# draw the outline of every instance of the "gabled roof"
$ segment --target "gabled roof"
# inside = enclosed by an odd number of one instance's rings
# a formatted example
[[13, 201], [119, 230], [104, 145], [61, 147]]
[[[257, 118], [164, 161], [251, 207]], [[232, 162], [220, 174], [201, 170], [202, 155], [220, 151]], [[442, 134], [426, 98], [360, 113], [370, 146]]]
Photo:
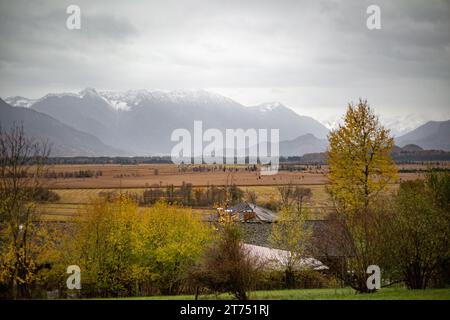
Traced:
[[255, 213], [256, 217], [254, 218], [258, 221], [267, 222], [271, 222], [275, 221], [276, 213], [270, 210], [256, 205], [251, 203], [243, 202], [242, 202], [230, 208], [231, 212], [236, 213], [234, 214], [245, 212], [251, 212]]
[[276, 217], [276, 213], [270, 210], [256, 205], [252, 205], [253, 207], [253, 211], [259, 219], [260, 220], [266, 222], [272, 222], [274, 221]]
[[251, 211], [253, 211], [252, 207], [246, 202], [241, 202], [230, 208], [229, 209], [233, 212]]

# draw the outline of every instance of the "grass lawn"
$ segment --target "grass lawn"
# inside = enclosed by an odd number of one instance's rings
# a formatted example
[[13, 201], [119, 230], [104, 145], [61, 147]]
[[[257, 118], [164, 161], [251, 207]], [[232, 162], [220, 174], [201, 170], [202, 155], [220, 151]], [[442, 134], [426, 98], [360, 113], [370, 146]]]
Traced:
[[[305, 289], [283, 290], [259, 291], [250, 292], [250, 299], [257, 300], [259, 299], [266, 300], [450, 300], [450, 289], [437, 289], [415, 290], [410, 290], [402, 288], [383, 288], [375, 293], [369, 294], [356, 294], [354, 290], [349, 288], [343, 288], [339, 289]], [[182, 295], [178, 296], [162, 296], [140, 297], [129, 298], [129, 299], [156, 300], [194, 300], [194, 295]], [[233, 299], [229, 294], [222, 294], [217, 296], [213, 295], [200, 295], [199, 300], [212, 299], [221, 299], [219, 300]]]

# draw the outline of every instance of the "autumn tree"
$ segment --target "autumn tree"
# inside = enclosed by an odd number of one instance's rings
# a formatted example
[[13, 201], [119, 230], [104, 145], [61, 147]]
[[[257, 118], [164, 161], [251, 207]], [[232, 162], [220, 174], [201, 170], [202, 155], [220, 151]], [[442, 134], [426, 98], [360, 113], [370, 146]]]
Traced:
[[65, 267], [74, 264], [80, 267], [82, 274], [82, 293], [91, 296], [126, 296], [143, 294], [145, 286], [155, 288], [162, 294], [176, 294], [181, 285], [186, 279], [190, 268], [206, 248], [211, 236], [211, 230], [190, 210], [161, 201], [148, 208], [138, 208], [134, 200], [125, 194], [121, 194], [111, 202], [107, 199], [96, 199], [80, 212], [80, 217], [74, 221], [74, 230], [66, 238], [61, 247], [61, 260], [55, 268], [60, 275]]
[[62, 262], [62, 267], [59, 271], [60, 273], [69, 265], [78, 265], [82, 273], [82, 290], [90, 295], [99, 296], [111, 296], [128, 295], [133, 292], [133, 285], [139, 277], [145, 275], [145, 269], [135, 266], [135, 253], [138, 247], [139, 217], [136, 204], [129, 198], [122, 194], [113, 199], [101, 198], [94, 200], [80, 211], [79, 217], [74, 220], [73, 232], [69, 234], [61, 248]]
[[398, 191], [393, 200], [392, 211], [385, 215], [382, 232], [386, 235], [383, 242], [384, 263], [391, 276], [404, 282], [409, 289], [423, 289], [438, 282], [442, 276], [442, 271], [448, 275], [448, 269], [450, 258], [450, 243], [448, 235], [450, 234], [450, 214], [448, 200], [450, 196], [450, 173], [428, 173], [425, 180], [406, 181], [401, 183]]
[[249, 190], [247, 189], [245, 193], [246, 195], [246, 201], [250, 202], [251, 203], [256, 204], [257, 200], [257, 195], [255, 191], [251, 190]]
[[34, 200], [41, 189], [41, 182], [40, 178], [45, 168], [45, 160], [50, 152], [46, 143], [35, 141], [26, 135], [23, 127], [14, 125], [9, 130], [3, 130], [0, 126], [0, 283], [5, 284], [9, 291], [8, 296], [12, 298], [31, 297], [31, 286], [36, 282], [40, 259], [46, 246], [41, 243], [45, 233], [43, 228], [36, 224], [37, 214]]
[[[273, 247], [282, 249], [288, 252], [285, 256], [279, 257], [281, 262], [285, 269], [285, 280], [287, 288], [293, 288], [295, 284], [295, 271], [300, 269], [302, 260], [308, 257], [308, 247], [312, 234], [312, 229], [308, 226], [306, 222], [308, 218], [308, 210], [299, 206], [295, 206], [291, 207], [282, 207], [278, 214], [277, 220], [273, 223], [271, 235], [269, 239]], [[299, 211], [295, 210], [299, 207]]]
[[290, 207], [294, 200], [294, 194], [295, 190], [291, 182], [289, 184], [277, 187], [277, 190], [279, 194], [280, 200], [279, 206], [282, 208], [286, 208]]
[[359, 291], [367, 291], [366, 284], [366, 268], [372, 264], [378, 264], [375, 260], [374, 239], [371, 235], [373, 226], [373, 215], [376, 211], [374, 207], [377, 202], [378, 196], [384, 193], [387, 189], [388, 184], [396, 181], [397, 173], [396, 167], [390, 155], [394, 142], [388, 131], [383, 127], [366, 101], [360, 100], [357, 105], [349, 104], [344, 120], [344, 123], [330, 133], [328, 138], [329, 142], [328, 158], [329, 170], [328, 176], [329, 180], [328, 190], [334, 203], [337, 215], [333, 221], [340, 224], [339, 232], [344, 232], [347, 236], [343, 238], [342, 246], [347, 255], [345, 268], [354, 276], [350, 284]]
[[245, 300], [249, 299], [248, 292], [255, 287], [255, 285], [261, 275], [263, 264], [258, 257], [252, 255], [249, 249], [243, 245], [241, 232], [238, 227], [232, 223], [226, 223], [221, 226], [219, 230], [219, 235], [213, 243], [205, 253], [201, 262], [191, 269], [191, 279], [200, 286], [204, 287], [214, 292], [227, 292], [231, 294], [238, 300]]
[[297, 186], [296, 186], [294, 190], [293, 194], [295, 205], [295, 209], [297, 213], [299, 213], [303, 211], [305, 202], [311, 198], [312, 194], [311, 190], [312, 189], [303, 187]]
[[160, 202], [143, 212], [141, 228], [141, 240], [139, 240], [141, 251], [137, 252], [138, 257], [144, 257], [144, 266], [149, 270], [151, 281], [156, 284], [162, 294], [178, 294], [179, 290], [188, 277], [188, 272], [195, 263], [204, 253], [207, 249], [212, 239], [212, 229], [202, 221], [200, 216], [192, 212], [192, 209], [178, 206], [170, 205], [164, 202]]

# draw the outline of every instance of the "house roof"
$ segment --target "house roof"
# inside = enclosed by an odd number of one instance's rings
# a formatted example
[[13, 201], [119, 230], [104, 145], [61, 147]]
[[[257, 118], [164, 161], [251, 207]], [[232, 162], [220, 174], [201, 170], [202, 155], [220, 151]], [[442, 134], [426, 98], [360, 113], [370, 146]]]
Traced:
[[242, 202], [230, 208], [231, 212], [235, 213], [250, 212], [254, 212], [256, 216], [257, 217], [255, 217], [257, 221], [269, 222], [273, 222], [275, 220], [276, 214], [276, 213], [268, 209], [259, 206], [252, 203]]
[[[248, 250], [249, 254], [257, 257], [267, 264], [268, 268], [280, 269], [284, 268], [290, 255], [290, 251], [283, 250], [260, 246], [248, 244], [244, 244], [244, 248]], [[299, 269], [303, 269], [324, 270], [329, 268], [322, 263], [322, 262], [312, 257], [305, 258], [299, 259], [298, 263], [293, 268]]]
[[274, 221], [276, 217], [276, 213], [270, 210], [256, 205], [251, 205], [253, 206], [253, 210], [258, 218], [262, 221], [268, 222], [272, 222]]
[[252, 211], [252, 208], [249, 203], [245, 202], [241, 202], [228, 209], [231, 210], [233, 212], [239, 212], [248, 211]]

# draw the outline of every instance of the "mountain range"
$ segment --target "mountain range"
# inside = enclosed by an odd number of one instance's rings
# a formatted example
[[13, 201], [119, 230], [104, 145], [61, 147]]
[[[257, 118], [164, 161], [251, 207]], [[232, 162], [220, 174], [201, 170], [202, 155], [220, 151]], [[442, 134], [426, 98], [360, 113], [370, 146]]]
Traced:
[[419, 146], [424, 149], [441, 150], [450, 151], [450, 120], [445, 121], [430, 121], [419, 127], [395, 139], [397, 145], [404, 146], [410, 144], [414, 144]]
[[[33, 136], [47, 138], [54, 146], [52, 156], [103, 156], [162, 155], [169, 154], [174, 144], [170, 139], [171, 133], [178, 128], [184, 128], [192, 132], [194, 120], [202, 120], [204, 129], [215, 128], [225, 133], [225, 129], [249, 128], [280, 129], [280, 155], [285, 156], [300, 156], [306, 153], [322, 152], [326, 150], [328, 129], [323, 124], [310, 117], [300, 115], [277, 101], [249, 107], [221, 95], [201, 90], [163, 92], [159, 91], [136, 90], [123, 92], [97, 91], [91, 87], [76, 93], [48, 94], [39, 99], [31, 99], [19, 96], [7, 98], [0, 102], [0, 122], [4, 128], [15, 122], [22, 122], [26, 130]], [[395, 139], [397, 145], [415, 144], [426, 149], [437, 149], [450, 150], [449, 132], [450, 120], [443, 122], [429, 122], [410, 132]]]

